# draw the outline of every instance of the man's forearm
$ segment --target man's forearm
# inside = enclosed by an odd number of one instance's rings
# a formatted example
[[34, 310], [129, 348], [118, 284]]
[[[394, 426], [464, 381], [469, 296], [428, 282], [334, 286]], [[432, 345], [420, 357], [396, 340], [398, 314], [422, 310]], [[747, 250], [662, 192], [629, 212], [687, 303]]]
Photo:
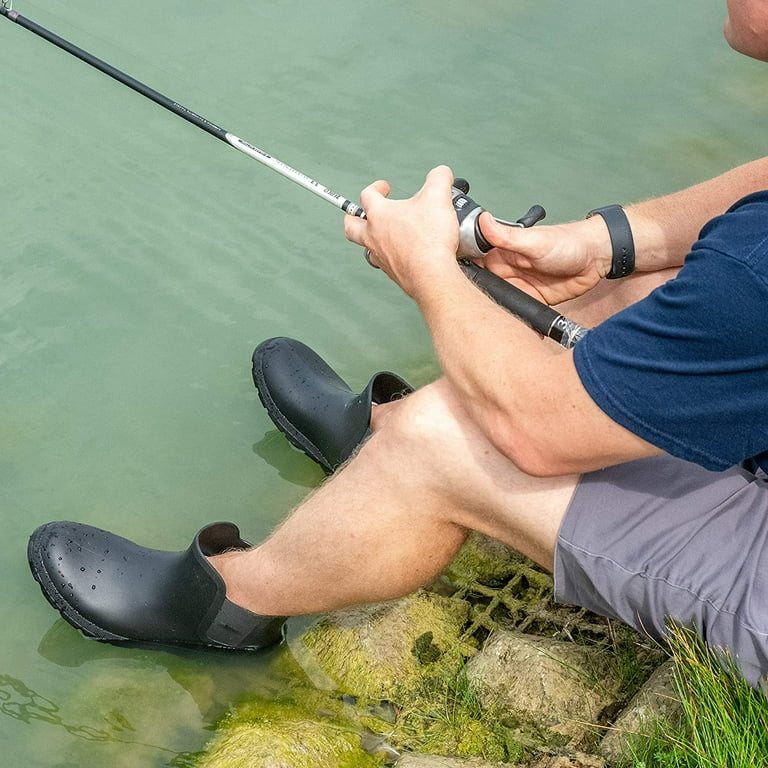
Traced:
[[637, 257], [636, 268], [640, 271], [652, 271], [682, 264], [684, 259], [705, 223], [716, 216], [720, 215], [739, 199], [753, 192], [768, 188], [768, 158], [762, 158], [740, 166], [717, 177], [669, 195], [626, 206], [625, 210], [631, 224]]
[[[503, 453], [514, 456], [519, 444], [515, 438], [518, 429], [526, 431], [526, 421], [537, 408], [534, 383], [541, 380], [547, 361], [564, 349], [543, 342], [538, 334], [487, 298], [457, 270], [438, 274], [414, 296], [431, 332], [442, 370], [458, 394], [464, 406], [480, 429]], [[545, 408], [538, 426], [543, 432], [547, 431]]]
[[[659, 449], [646, 442], [612, 420], [596, 405], [581, 382], [570, 351], [543, 339], [520, 320], [501, 308], [472, 285], [458, 268], [434, 263], [420, 269], [411, 291], [428, 325], [444, 374], [467, 413], [490, 442], [527, 474], [541, 476], [561, 475], [584, 472], [658, 453]], [[483, 457], [474, 456], [467, 460], [483, 461]]]

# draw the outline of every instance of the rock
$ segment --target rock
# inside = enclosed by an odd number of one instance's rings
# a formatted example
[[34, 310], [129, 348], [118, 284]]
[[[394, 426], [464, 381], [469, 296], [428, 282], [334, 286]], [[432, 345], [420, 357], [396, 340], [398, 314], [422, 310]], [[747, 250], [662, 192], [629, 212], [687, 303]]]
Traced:
[[411, 754], [402, 756], [395, 764], [395, 768], [515, 768], [509, 763], [488, 762], [480, 759], [469, 758], [471, 759], [447, 757], [432, 755]]
[[353, 725], [317, 716], [305, 708], [295, 705], [266, 701], [238, 708], [237, 715], [222, 723], [219, 730], [195, 764], [197, 768], [378, 768], [387, 760], [384, 754], [369, 755], [361, 746], [361, 731]]
[[[402, 756], [395, 764], [395, 768], [515, 768], [511, 763], [488, 762], [484, 760], [472, 758], [469, 759], [412, 754]], [[518, 765], [516, 768], [605, 768], [606, 764], [604, 760], [595, 756], [578, 753], [569, 757], [563, 756], [548, 756], [540, 758], [526, 766]]]
[[478, 581], [484, 584], [495, 584], [506, 581], [519, 570], [522, 563], [529, 564], [527, 560], [519, 553], [497, 540], [473, 531], [445, 572], [450, 579], [461, 584]]
[[322, 688], [333, 688], [343, 693], [370, 700], [406, 701], [420, 686], [423, 675], [434, 666], [458, 671], [462, 661], [457, 649], [460, 636], [470, 608], [466, 602], [420, 591], [400, 600], [355, 608], [327, 615], [291, 643], [291, 651], [314, 684]]
[[674, 677], [674, 662], [669, 660], [658, 667], [647, 681], [617, 718], [611, 730], [607, 732], [600, 746], [600, 754], [610, 762], [615, 762], [628, 751], [629, 744], [633, 738], [650, 734], [655, 724], [663, 721], [674, 727], [680, 726], [683, 711], [677, 692]]
[[[102, 651], [100, 644], [85, 640], [96, 647], [97, 658], [69, 689], [69, 698], [63, 696], [55, 702], [46, 698], [45, 692], [28, 688], [22, 681], [7, 675], [0, 676], [0, 700], [3, 712], [27, 723], [41, 722], [72, 735], [67, 739], [37, 737], [37, 765], [86, 766], [97, 764], [117, 768], [134, 768], [138, 765], [150, 765], [165, 761], [171, 752], [182, 753], [200, 748], [193, 731], [206, 726], [192, 692], [182, 689], [169, 675], [162, 663], [144, 662], [139, 653], [131, 656], [113, 646]], [[10, 766], [17, 762], [5, 756], [3, 763]], [[75, 631], [66, 624], [65, 633], [74, 636]], [[94, 752], [94, 743], [98, 743], [98, 753]], [[157, 713], [173, 713], [166, 717]]]
[[531, 731], [534, 737], [552, 748], [582, 749], [590, 747], [596, 739], [595, 724], [603, 710], [614, 703], [618, 696], [618, 680], [611, 673], [612, 666], [606, 653], [579, 645], [515, 632], [498, 632], [491, 636], [483, 649], [467, 663], [467, 677], [477, 688], [484, 708], [494, 708], [506, 722], [515, 723], [525, 732]]
[[529, 765], [528, 768], [605, 768], [606, 764], [604, 760], [597, 756], [584, 754], [577, 754], [570, 756], [548, 756], [540, 759]]

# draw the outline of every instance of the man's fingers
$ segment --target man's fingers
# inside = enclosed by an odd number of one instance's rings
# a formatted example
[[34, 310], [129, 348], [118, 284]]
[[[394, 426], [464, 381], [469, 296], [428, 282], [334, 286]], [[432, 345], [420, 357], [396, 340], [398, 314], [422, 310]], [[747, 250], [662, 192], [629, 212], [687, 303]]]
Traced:
[[344, 229], [345, 237], [350, 241], [362, 245], [362, 238], [364, 235], [366, 225], [366, 221], [356, 216], [346, 215], [344, 219]]
[[[442, 165], [434, 168], [427, 174], [424, 184], [417, 195], [429, 195], [434, 194], [450, 203], [453, 172], [448, 166]], [[383, 200], [389, 196], [391, 190], [389, 182], [383, 180], [377, 180], [361, 191], [360, 198], [361, 207], [368, 213], [374, 211]], [[347, 239], [360, 245], [365, 245], [365, 239], [368, 225], [366, 220], [357, 217], [346, 216], [344, 226]]]
[[479, 218], [479, 225], [484, 237], [495, 247], [511, 251], [515, 250], [515, 247], [520, 245], [521, 240], [525, 240], [525, 234], [521, 235], [523, 228], [510, 226], [498, 223], [495, 219], [489, 212], [484, 211]]
[[450, 167], [445, 165], [441, 165], [430, 170], [426, 177], [425, 182], [422, 188], [421, 192], [429, 192], [434, 191], [444, 197], [447, 193], [449, 200], [451, 195], [451, 189], [454, 179], [453, 173]]
[[384, 180], [377, 180], [365, 188], [360, 195], [360, 201], [364, 210], [380, 199], [388, 196], [390, 192], [390, 186], [388, 182]]
[[442, 185], [446, 183], [452, 184], [454, 179], [453, 173], [450, 167], [446, 165], [439, 165], [429, 171], [426, 177], [426, 184], [433, 184]]
[[[388, 182], [384, 180], [377, 180], [364, 189], [360, 194], [360, 198], [361, 207], [365, 210], [375, 204], [375, 200], [387, 197], [390, 192], [390, 186]], [[347, 215], [344, 222], [344, 227], [345, 235], [347, 239], [360, 245], [364, 245], [363, 237], [364, 238], [367, 226], [367, 221], [359, 217]]]
[[[360, 203], [364, 211], [376, 206], [376, 203], [390, 194], [390, 186], [388, 182], [384, 180], [377, 180], [365, 188], [360, 195]], [[367, 221], [359, 217], [351, 216], [346, 216], [344, 224], [345, 234], [347, 239], [360, 245], [364, 245], [364, 239], [367, 228]]]

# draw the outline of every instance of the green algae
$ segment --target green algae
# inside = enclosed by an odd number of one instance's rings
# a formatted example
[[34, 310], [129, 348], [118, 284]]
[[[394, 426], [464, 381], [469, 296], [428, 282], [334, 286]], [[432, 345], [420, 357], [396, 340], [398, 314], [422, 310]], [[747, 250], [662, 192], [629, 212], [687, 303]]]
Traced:
[[465, 602], [421, 591], [401, 600], [340, 612], [324, 618], [308, 631], [302, 640], [304, 650], [332, 681], [336, 688], [342, 692], [370, 700], [386, 699], [399, 703], [406, 701], [420, 688], [425, 668], [436, 666], [455, 673], [461, 666], [465, 657], [459, 640], [468, 617], [469, 605]]
[[517, 762], [526, 754], [524, 743], [519, 740], [515, 731], [504, 724], [503, 717], [494, 707], [484, 707], [477, 690], [467, 677], [463, 668], [451, 675], [444, 670], [425, 675], [420, 688], [400, 713], [389, 740], [396, 746], [409, 751], [448, 756], [476, 757], [499, 762]]
[[307, 703], [318, 703], [317, 695], [307, 690], [307, 701], [298, 704], [290, 701], [255, 701], [241, 707], [221, 723], [218, 733], [208, 745], [198, 761], [197, 768], [377, 768], [385, 763], [386, 756], [382, 753], [370, 755], [361, 746], [362, 728], [357, 718], [343, 711], [341, 702], [334, 702], [327, 696], [322, 701], [324, 709], [315, 712]]
[[[323, 616], [275, 656], [270, 669], [280, 680], [281, 702], [250, 701], [238, 706], [233, 714], [223, 720], [196, 768], [303, 768], [307, 766], [381, 766], [394, 750], [519, 764], [555, 744], [529, 722], [515, 719], [510, 712], [480, 696], [479, 689], [467, 680], [465, 665], [489, 634], [500, 629], [538, 627], [543, 633], [605, 650], [608, 636], [615, 645], [617, 631], [599, 617], [553, 603], [551, 577], [532, 563], [494, 541], [472, 539], [439, 587], [450, 587], [449, 595], [423, 590], [401, 600], [351, 609]], [[383, 702], [392, 717], [376, 717], [376, 705]], [[371, 756], [370, 744], [383, 744], [385, 751]]]
[[526, 561], [524, 557], [501, 542], [479, 533], [472, 532], [444, 573], [447, 578], [459, 585], [470, 585], [478, 582], [489, 585], [497, 585], [506, 581], [514, 575]]

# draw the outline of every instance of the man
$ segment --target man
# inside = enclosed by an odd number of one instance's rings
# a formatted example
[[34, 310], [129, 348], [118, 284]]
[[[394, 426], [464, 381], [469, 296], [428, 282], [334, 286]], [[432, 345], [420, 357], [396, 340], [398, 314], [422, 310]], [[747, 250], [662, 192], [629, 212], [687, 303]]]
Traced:
[[[251, 549], [232, 524], [212, 524], [198, 534], [187, 551], [169, 553], [145, 548], [107, 532], [75, 523], [52, 523], [37, 529], [30, 539], [28, 560], [47, 598], [68, 621], [92, 636], [108, 641], [181, 642], [232, 648], [259, 648], [279, 640], [283, 617], [396, 598], [429, 582], [450, 562], [472, 529], [497, 538], [554, 571], [557, 598], [621, 619], [656, 637], [663, 637], [668, 616], [695, 629], [714, 647], [728, 647], [754, 685], [768, 674], [768, 410], [763, 406], [768, 384], [768, 191], [768, 159], [761, 159], [677, 194], [626, 208], [608, 206], [581, 222], [523, 230], [504, 227], [484, 213], [481, 228], [494, 247], [483, 264], [571, 316], [594, 329], [572, 352], [555, 348], [471, 286], [455, 263], [459, 235], [451, 200], [452, 171], [442, 166], [430, 172], [421, 191], [408, 201], [386, 200], [387, 182], [375, 182], [360, 195], [368, 219], [346, 218], [346, 237], [369, 250], [371, 259], [417, 302], [432, 334], [444, 377], [415, 393], [394, 374], [380, 373], [357, 395], [312, 350], [288, 338], [266, 341], [254, 352], [254, 380], [269, 414], [290, 439], [334, 476], [301, 504], [267, 541]], [[768, 59], [768, 4], [763, 0], [730, 0], [725, 35], [732, 47], [755, 58]]]

